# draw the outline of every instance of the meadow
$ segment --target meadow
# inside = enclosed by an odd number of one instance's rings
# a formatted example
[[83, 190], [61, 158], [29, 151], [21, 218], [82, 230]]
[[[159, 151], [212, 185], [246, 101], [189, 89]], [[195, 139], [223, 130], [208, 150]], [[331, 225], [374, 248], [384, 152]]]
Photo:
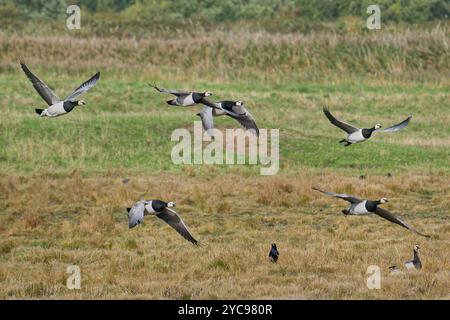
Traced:
[[[230, 299], [236, 298], [293, 299], [450, 299], [450, 226], [448, 222], [450, 203], [450, 83], [449, 24], [440, 24], [420, 28], [391, 28], [365, 33], [349, 30], [345, 32], [279, 33], [239, 29], [152, 31], [140, 36], [97, 36], [48, 30], [41, 34], [0, 32], [0, 298], [57, 299], [61, 298]], [[177, 128], [191, 129], [201, 107], [175, 108], [164, 104], [168, 97], [155, 92], [148, 84], [154, 82], [165, 87], [214, 92], [213, 99], [243, 99], [260, 128], [280, 129], [280, 170], [276, 176], [259, 176], [259, 165], [176, 165], [171, 162], [171, 132]], [[44, 105], [18, 66], [21, 59], [62, 97], [98, 70], [102, 73], [99, 83], [83, 97], [88, 104], [58, 119], [40, 119], [33, 110]], [[432, 236], [426, 240], [378, 217], [346, 217], [340, 212], [347, 204], [310, 190], [313, 186], [375, 199], [387, 196], [391, 201], [383, 206]], [[173, 200], [193, 235], [203, 244], [199, 247], [192, 246], [161, 221], [150, 216], [138, 227], [129, 231], [125, 208], [140, 198]], [[394, 134], [379, 134], [365, 143], [344, 148], [338, 144], [344, 133], [330, 124], [321, 111], [326, 103], [337, 117], [362, 126], [392, 125], [413, 114], [409, 127]], [[389, 276], [388, 267], [411, 258], [413, 244], [420, 243], [424, 267], [421, 271]], [[367, 266], [379, 265], [383, 273], [380, 291], [366, 288]], [[66, 266], [81, 266], [81, 290], [69, 290], [66, 286]], [[280, 250], [280, 262], [272, 265], [266, 257], [273, 241]], [[232, 119], [219, 118], [214, 121], [220, 130], [238, 126]]]

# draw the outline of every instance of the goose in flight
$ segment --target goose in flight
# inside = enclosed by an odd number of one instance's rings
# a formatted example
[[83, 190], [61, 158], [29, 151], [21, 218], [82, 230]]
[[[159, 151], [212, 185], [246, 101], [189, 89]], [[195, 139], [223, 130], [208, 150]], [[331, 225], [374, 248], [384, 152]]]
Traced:
[[196, 245], [198, 245], [198, 241], [191, 235], [185, 223], [180, 217], [177, 212], [171, 208], [175, 207], [175, 202], [166, 202], [159, 200], [142, 200], [135, 203], [131, 208], [127, 208], [129, 225], [129, 228], [132, 228], [139, 224], [143, 221], [145, 215], [155, 215], [159, 218], [163, 220], [178, 232], [182, 236], [187, 240]]
[[412, 117], [413, 116], [408, 116], [408, 118], [401, 122], [397, 124], [387, 128], [381, 130], [382, 126], [380, 124], [376, 124], [371, 128], [358, 128], [354, 126], [339, 120], [332, 115], [329, 110], [328, 107], [324, 106], [323, 111], [325, 115], [332, 124], [341, 129], [347, 133], [347, 137], [339, 141], [339, 143], [345, 143], [344, 146], [348, 146], [352, 144], [362, 142], [367, 140], [371, 137], [374, 132], [394, 132], [404, 128], [408, 125]]
[[375, 214], [391, 222], [399, 225], [417, 234], [426, 237], [430, 236], [419, 232], [414, 228], [395, 215], [384, 209], [378, 205], [389, 202], [387, 198], [381, 198], [380, 200], [372, 201], [373, 200], [360, 199], [354, 196], [346, 194], [339, 194], [331, 192], [324, 191], [317, 188], [312, 189], [322, 193], [326, 195], [336, 197], [344, 200], [350, 202], [350, 206], [346, 209], [341, 211], [346, 215], [364, 215]]
[[191, 92], [176, 90], [160, 88], [158, 86], [149, 84], [151, 87], [155, 88], [158, 92], [170, 94], [174, 95], [177, 98], [170, 100], [166, 101], [168, 105], [177, 106], [183, 106], [185, 107], [194, 105], [202, 102], [205, 97], [213, 96], [211, 92]]
[[212, 134], [211, 132], [214, 127], [213, 117], [227, 115], [232, 118], [236, 120], [247, 130], [249, 130], [257, 136], [259, 136], [259, 129], [257, 126], [253, 117], [250, 113], [245, 107], [242, 101], [222, 101], [214, 103], [209, 101], [205, 99], [202, 103], [206, 106], [202, 110], [201, 112], [197, 114], [202, 120], [203, 127], [211, 136]]
[[38, 93], [48, 105], [49, 107], [45, 109], [35, 109], [37, 114], [42, 117], [56, 117], [64, 115], [72, 111], [77, 106], [85, 105], [84, 100], [76, 100], [79, 96], [93, 87], [100, 78], [100, 73], [98, 72], [88, 80], [73, 91], [68, 97], [61, 101], [55, 93], [41, 80], [34, 74], [29, 69], [25, 64], [21, 62], [21, 67], [35, 89]]

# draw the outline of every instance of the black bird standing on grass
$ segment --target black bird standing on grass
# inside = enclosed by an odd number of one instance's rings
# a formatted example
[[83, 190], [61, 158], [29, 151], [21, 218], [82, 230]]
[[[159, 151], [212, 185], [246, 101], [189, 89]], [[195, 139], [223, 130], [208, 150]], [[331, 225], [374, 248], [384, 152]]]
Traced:
[[273, 243], [271, 249], [269, 253], [269, 257], [271, 261], [271, 262], [276, 263], [278, 259], [279, 255], [279, 251], [278, 253], [277, 247], [275, 243]]

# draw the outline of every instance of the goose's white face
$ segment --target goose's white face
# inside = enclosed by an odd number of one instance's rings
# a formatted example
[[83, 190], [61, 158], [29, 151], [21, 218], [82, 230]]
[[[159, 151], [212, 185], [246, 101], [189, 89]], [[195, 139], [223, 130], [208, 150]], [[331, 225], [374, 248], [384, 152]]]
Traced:
[[242, 106], [243, 104], [243, 102], [241, 101], [236, 101], [235, 105], [236, 103], [236, 106]]
[[376, 128], [377, 130], [381, 128], [382, 128], [381, 124], [376, 124], [375, 126], [375, 130]]
[[420, 247], [417, 243], [414, 247], [415, 252], [416, 251], [419, 251]]
[[175, 202], [171, 202], [173, 201], [167, 203], [169, 204], [167, 206], [170, 208], [175, 207]]
[[380, 199], [380, 203], [383, 204], [388, 202], [388, 199], [384, 197]]
[[78, 103], [79, 106], [84, 105], [85, 105], [85, 101], [83, 100], [79, 100]]
[[205, 92], [205, 97], [213, 96], [212, 95], [212, 93], [210, 92]]

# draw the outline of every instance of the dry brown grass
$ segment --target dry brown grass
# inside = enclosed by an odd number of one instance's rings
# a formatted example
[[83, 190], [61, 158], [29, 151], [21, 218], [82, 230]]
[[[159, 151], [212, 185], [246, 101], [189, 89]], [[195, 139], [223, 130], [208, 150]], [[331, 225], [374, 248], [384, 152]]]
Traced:
[[[29, 177], [7, 176], [0, 178], [2, 201], [0, 220], [0, 298], [167, 298], [171, 299], [294, 298], [300, 299], [371, 298], [448, 299], [450, 284], [449, 261], [450, 237], [449, 214], [450, 198], [448, 177], [435, 175], [369, 176], [365, 179], [329, 173], [317, 174], [306, 171], [295, 176], [251, 177], [236, 176], [192, 177], [188, 174], [177, 175], [131, 176], [129, 183], [123, 185], [121, 176], [83, 178], [78, 172], [63, 178], [39, 176]], [[427, 240], [376, 217], [345, 217], [339, 212], [346, 204], [310, 190], [312, 186], [374, 198], [386, 196], [392, 200], [386, 207], [402, 216], [413, 225], [434, 235]], [[137, 228], [128, 230], [125, 208], [139, 198], [158, 198], [177, 201], [180, 213], [194, 234], [202, 243], [201, 248], [194, 247], [157, 219], [149, 217]], [[413, 243], [421, 243], [424, 270], [396, 276], [388, 275], [387, 267], [410, 258]], [[382, 268], [382, 290], [366, 289], [366, 268], [374, 263]], [[80, 265], [82, 280], [82, 290], [68, 290], [65, 286], [67, 265]], [[276, 242], [281, 253], [279, 263], [273, 265], [266, 259], [271, 242]]]

